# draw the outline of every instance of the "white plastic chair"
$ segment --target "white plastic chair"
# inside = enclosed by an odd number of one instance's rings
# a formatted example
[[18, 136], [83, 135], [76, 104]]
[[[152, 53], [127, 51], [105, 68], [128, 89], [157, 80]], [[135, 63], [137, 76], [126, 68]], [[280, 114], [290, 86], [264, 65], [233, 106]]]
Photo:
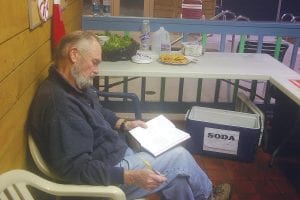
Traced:
[[49, 181], [34, 174], [28, 171], [24, 170], [12, 170], [7, 172], [0, 175], [0, 200], [19, 200], [23, 199], [30, 200], [34, 200], [34, 196], [26, 186], [30, 186], [48, 194], [59, 196], [82, 197], [101, 197], [110, 198], [114, 200], [126, 200], [126, 197], [122, 190], [117, 187], [113, 186], [102, 186], [80, 185], [60, 184]]
[[[50, 178], [54, 181], [62, 181], [58, 176], [51, 171], [42, 156], [31, 134], [28, 134], [28, 140], [29, 150], [31, 154], [33, 160], [38, 169], [45, 175]], [[99, 190], [97, 194], [102, 194], [104, 195], [100, 197], [107, 197], [108, 194], [109, 196], [109, 197], [114, 196], [118, 197], [112, 199], [118, 199], [123, 200], [121, 199], [126, 199], [124, 192], [119, 188], [115, 186], [100, 186], [96, 188]], [[141, 199], [135, 199], [138, 200], [146, 200], [143, 198], [139, 198]], [[89, 186], [83, 186], [83, 188], [87, 188]], [[69, 189], [73, 188], [68, 186]], [[82, 185], [78, 185], [79, 188]], [[63, 186], [67, 186], [66, 184]], [[0, 200], [2, 200], [2, 198], [0, 198]], [[74, 189], [76, 189], [75, 186]]]
[[29, 150], [31, 154], [33, 160], [38, 169], [45, 175], [55, 181], [61, 181], [61, 179], [55, 174], [51, 171], [43, 158], [34, 140], [31, 134], [28, 134], [28, 142]]
[[[58, 176], [51, 171], [43, 158], [31, 134], [28, 134], [28, 143], [30, 152], [33, 160], [39, 170], [45, 175], [50, 178], [54, 181], [62, 181]], [[100, 195], [101, 191], [100, 189], [104, 190], [103, 191], [103, 195], [112, 195], [113, 194], [118, 196], [116, 197], [123, 197], [123, 195], [126, 200], [124, 192], [119, 188], [115, 186], [99, 186], [98, 189], [100, 190], [98, 192]], [[84, 186], [82, 187], [86, 188], [89, 186]], [[78, 187], [81, 187], [81, 185], [78, 185]], [[65, 183], [64, 186], [67, 186]], [[68, 186], [70, 189], [72, 188]], [[102, 196], [100, 197], [104, 197], [106, 196]]]
[[[54, 173], [51, 170], [43, 158], [34, 139], [30, 133], [28, 135], [28, 144], [31, 155], [34, 162], [37, 167], [41, 172], [52, 180], [55, 181], [63, 182], [60, 177], [59, 177]], [[133, 101], [135, 117], [137, 119], [141, 119], [142, 117], [140, 107], [140, 103], [138, 98], [135, 94], [131, 93], [120, 93], [104, 92], [100, 91], [98, 95], [104, 97], [126, 98], [128, 98], [132, 100]], [[110, 192], [118, 197], [118, 198], [115, 199], [126, 199], [125, 194], [121, 189], [115, 186], [99, 186], [98, 190], [99, 189], [103, 189], [103, 194], [105, 195], [107, 194], [111, 195]], [[138, 198], [140, 199], [135, 199], [138, 200], [145, 200], [145, 198]], [[101, 197], [105, 197], [107, 196], [103, 196]], [[2, 200], [1, 197], [0, 200]], [[84, 186], [87, 187], [89, 186]], [[117, 193], [119, 194], [114, 194]]]

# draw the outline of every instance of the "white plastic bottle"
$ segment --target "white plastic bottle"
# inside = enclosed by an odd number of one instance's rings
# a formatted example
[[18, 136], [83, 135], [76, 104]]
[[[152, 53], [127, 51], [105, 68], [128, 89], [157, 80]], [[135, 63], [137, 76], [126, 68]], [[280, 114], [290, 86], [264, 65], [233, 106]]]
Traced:
[[92, 12], [94, 16], [100, 15], [100, 10], [101, 12], [100, 8], [101, 10], [100, 0], [92, 0]]
[[103, 0], [103, 15], [106, 16], [110, 16], [111, 14], [111, 1], [109, 0]]
[[141, 35], [140, 37], [141, 41], [141, 50], [149, 50], [150, 48], [150, 27], [149, 20], [143, 20], [143, 22], [141, 30]]
[[169, 32], [164, 29], [164, 27], [160, 27], [160, 29], [154, 32], [152, 36], [152, 44], [151, 42], [152, 51], [153, 51], [157, 54], [159, 54], [163, 52], [169, 53], [171, 51], [171, 47], [170, 36]]

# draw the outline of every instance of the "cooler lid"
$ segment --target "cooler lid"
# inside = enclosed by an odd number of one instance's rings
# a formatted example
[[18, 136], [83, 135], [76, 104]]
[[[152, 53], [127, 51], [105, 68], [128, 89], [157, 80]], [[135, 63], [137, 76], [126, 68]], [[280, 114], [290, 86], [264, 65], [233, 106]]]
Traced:
[[211, 108], [197, 106], [193, 106], [188, 115], [187, 118], [191, 120], [198, 121], [207, 122], [217, 124], [247, 128], [255, 129], [259, 129], [260, 128], [259, 121], [259, 117], [257, 114], [247, 113], [240, 112], [227, 110]]

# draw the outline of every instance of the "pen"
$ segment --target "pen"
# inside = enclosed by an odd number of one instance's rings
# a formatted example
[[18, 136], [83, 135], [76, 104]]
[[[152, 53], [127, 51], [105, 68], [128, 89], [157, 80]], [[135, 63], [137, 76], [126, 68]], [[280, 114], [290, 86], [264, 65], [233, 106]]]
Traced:
[[153, 168], [149, 162], [150, 161], [148, 161], [142, 157], [140, 156], [139, 155], [140, 158], [148, 169], [152, 170], [155, 174], [160, 175], [162, 174], [158, 171], [153, 169]]

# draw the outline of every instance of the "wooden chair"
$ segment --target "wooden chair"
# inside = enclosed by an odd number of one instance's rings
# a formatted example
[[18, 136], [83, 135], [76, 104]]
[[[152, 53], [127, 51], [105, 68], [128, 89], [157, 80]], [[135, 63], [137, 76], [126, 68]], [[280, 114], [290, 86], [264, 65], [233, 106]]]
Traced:
[[202, 0], [183, 0], [182, 3], [182, 18], [193, 19], [202, 19], [204, 18], [202, 6]]
[[40, 191], [53, 195], [57, 196], [82, 197], [102, 197], [109, 198], [115, 200], [126, 200], [126, 196], [120, 188], [113, 186], [100, 186], [82, 185], [60, 184], [49, 181], [28, 171], [24, 170], [12, 170], [7, 172], [0, 175], [0, 200], [18, 200], [22, 199], [31, 200], [35, 200], [34, 195], [31, 190], [29, 190], [28, 186], [32, 187]]

